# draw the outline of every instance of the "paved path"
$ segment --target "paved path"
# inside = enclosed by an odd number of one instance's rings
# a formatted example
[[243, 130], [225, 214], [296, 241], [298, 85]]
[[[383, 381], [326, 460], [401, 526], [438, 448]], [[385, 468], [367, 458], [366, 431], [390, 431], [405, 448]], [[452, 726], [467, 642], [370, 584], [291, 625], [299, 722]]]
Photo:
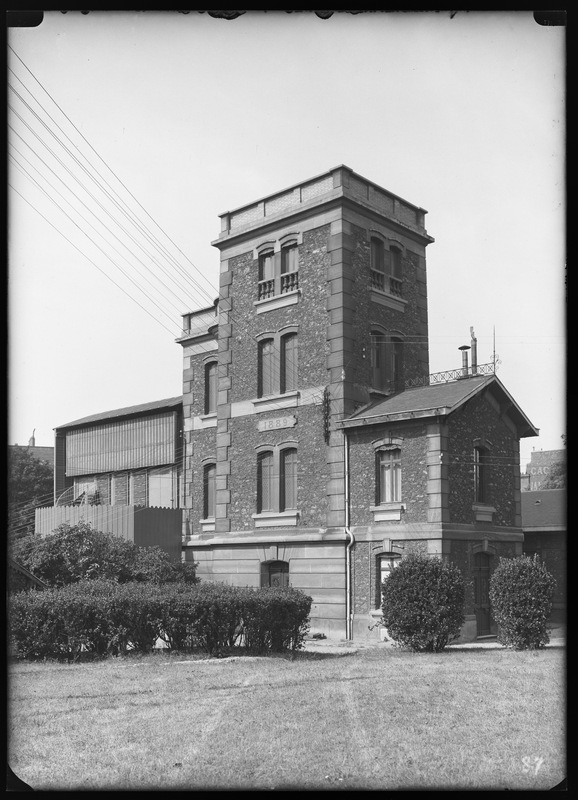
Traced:
[[[391, 642], [384, 642], [374, 641], [364, 642], [329, 639], [310, 639], [305, 642], [304, 648], [300, 652], [335, 654], [340, 655], [352, 654], [367, 649], [388, 649], [393, 646]], [[460, 644], [448, 645], [452, 649], [506, 649], [494, 639], [484, 639], [477, 641]], [[545, 647], [564, 647], [566, 643], [566, 632], [564, 627], [557, 627], [550, 632], [550, 641]]]

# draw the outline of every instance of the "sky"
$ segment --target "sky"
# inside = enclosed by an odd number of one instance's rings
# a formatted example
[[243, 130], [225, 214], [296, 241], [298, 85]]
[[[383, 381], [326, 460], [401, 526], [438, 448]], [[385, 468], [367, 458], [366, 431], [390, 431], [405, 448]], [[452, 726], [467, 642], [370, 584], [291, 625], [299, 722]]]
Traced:
[[426, 211], [426, 229], [435, 240], [427, 249], [430, 372], [461, 367], [460, 345], [469, 344], [471, 326], [477, 339], [479, 364], [498, 359], [498, 377], [541, 435], [521, 440], [522, 467], [533, 450], [561, 449], [566, 428], [565, 211], [565, 29], [537, 24], [531, 12], [336, 12], [326, 20], [310, 12], [248, 12], [231, 21], [200, 12], [48, 12], [38, 27], [8, 29], [9, 443], [27, 444], [34, 431], [36, 446], [52, 446], [54, 427], [91, 414], [175, 396], [182, 393], [181, 314], [210, 305], [218, 294], [219, 251], [211, 244], [220, 233], [219, 215], [342, 164]]

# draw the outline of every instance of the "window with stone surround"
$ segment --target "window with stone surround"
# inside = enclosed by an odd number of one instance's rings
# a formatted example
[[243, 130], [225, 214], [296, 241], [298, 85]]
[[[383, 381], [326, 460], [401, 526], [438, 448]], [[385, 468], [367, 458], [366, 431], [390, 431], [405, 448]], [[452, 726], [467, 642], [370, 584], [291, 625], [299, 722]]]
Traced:
[[300, 294], [299, 283], [299, 248], [302, 243], [302, 232], [291, 232], [284, 235], [277, 240], [269, 240], [260, 244], [253, 252], [258, 264], [257, 298], [254, 305], [258, 314], [293, 304], [298, 303]]
[[385, 240], [373, 235], [370, 240], [370, 253], [371, 285], [372, 289], [397, 297], [402, 297], [402, 249], [394, 245], [386, 245]]
[[257, 483], [256, 500], [257, 512], [253, 516], [256, 527], [296, 525], [298, 516], [297, 505], [297, 489], [298, 483], [297, 466], [298, 468], [296, 443], [284, 443], [279, 445], [263, 445], [258, 448], [257, 457]]
[[214, 414], [217, 409], [217, 361], [211, 361], [205, 364], [204, 400], [204, 414]]
[[298, 290], [299, 286], [299, 254], [297, 242], [292, 241], [283, 245], [278, 252], [268, 249], [259, 253], [258, 288], [258, 301], [264, 300]]
[[489, 453], [487, 448], [482, 446], [474, 446], [474, 491], [476, 503], [489, 503]]
[[298, 337], [297, 326], [287, 326], [279, 331], [262, 333], [258, 335], [257, 352], [257, 400], [253, 401], [256, 406], [256, 410], [270, 410], [267, 404], [275, 403], [274, 398], [279, 397], [284, 406], [288, 403], [292, 404], [292, 397], [296, 402], [298, 395]]
[[210, 463], [203, 466], [203, 516], [205, 520], [214, 519], [215, 515], [215, 500], [216, 494], [215, 490], [216, 472], [216, 466], [214, 463]]
[[374, 390], [388, 394], [403, 389], [404, 371], [404, 343], [400, 336], [377, 329], [372, 329], [370, 333], [371, 355], [371, 385]]
[[296, 333], [289, 333], [281, 337], [280, 389], [281, 394], [298, 389], [298, 376], [297, 372], [298, 362], [298, 338]]
[[399, 564], [401, 560], [401, 554], [394, 552], [388, 552], [377, 555], [377, 566], [376, 573], [377, 581], [375, 601], [375, 608], [380, 610], [382, 602], [382, 583], [388, 578], [391, 573]]
[[377, 462], [378, 478], [377, 483], [378, 495], [376, 499], [378, 505], [401, 501], [401, 451], [398, 447], [394, 449], [382, 449], [377, 452]]
[[268, 396], [274, 394], [276, 383], [275, 379], [276, 375], [275, 343], [273, 338], [268, 338], [258, 342], [258, 397]]
[[375, 453], [375, 505], [371, 506], [374, 522], [399, 521], [405, 510], [405, 506], [402, 502], [402, 440], [398, 438], [388, 437], [373, 442]]

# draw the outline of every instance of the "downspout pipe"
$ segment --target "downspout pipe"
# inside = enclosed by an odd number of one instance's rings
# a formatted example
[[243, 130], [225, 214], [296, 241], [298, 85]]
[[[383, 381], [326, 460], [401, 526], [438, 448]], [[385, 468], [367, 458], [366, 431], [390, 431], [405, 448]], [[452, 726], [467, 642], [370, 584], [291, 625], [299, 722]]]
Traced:
[[349, 458], [349, 444], [347, 431], [344, 427], [343, 431], [344, 437], [344, 487], [345, 523], [344, 530], [348, 539], [348, 543], [346, 549], [346, 636], [347, 640], [353, 639], [352, 624], [352, 592], [351, 569], [351, 551], [355, 540], [353, 534], [350, 529], [350, 498], [349, 487], [350, 481]]

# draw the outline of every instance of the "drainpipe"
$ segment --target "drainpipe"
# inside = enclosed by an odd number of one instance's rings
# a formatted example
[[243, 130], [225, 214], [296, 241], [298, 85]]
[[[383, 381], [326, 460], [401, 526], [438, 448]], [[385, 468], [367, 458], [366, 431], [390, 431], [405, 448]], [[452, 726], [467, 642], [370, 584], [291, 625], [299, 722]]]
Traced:
[[346, 428], [343, 429], [344, 439], [344, 493], [345, 515], [345, 533], [348, 538], [348, 542], [346, 550], [346, 636], [347, 640], [352, 640], [352, 594], [351, 571], [351, 550], [354, 543], [354, 536], [350, 529], [350, 507], [349, 484], [349, 453], [348, 438]]

